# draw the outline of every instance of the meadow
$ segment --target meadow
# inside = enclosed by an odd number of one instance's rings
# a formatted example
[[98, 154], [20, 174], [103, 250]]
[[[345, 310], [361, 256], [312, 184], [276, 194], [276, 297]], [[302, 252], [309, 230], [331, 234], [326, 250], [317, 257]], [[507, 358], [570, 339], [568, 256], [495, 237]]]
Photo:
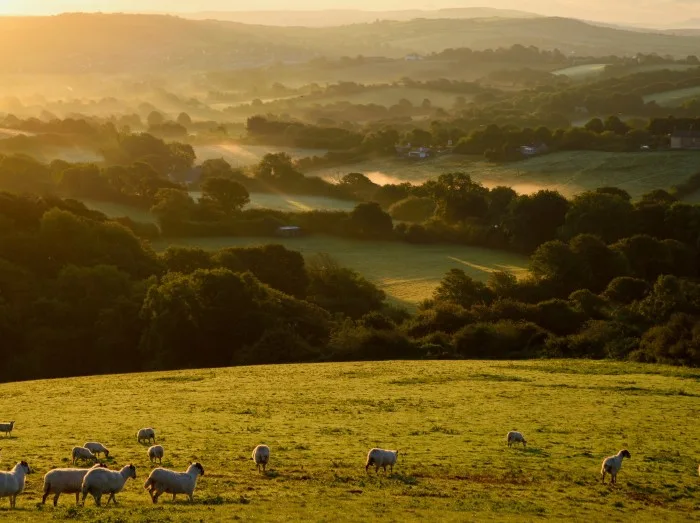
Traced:
[[[696, 521], [700, 503], [698, 420], [700, 413], [700, 375], [697, 370], [619, 363], [561, 360], [520, 362], [437, 361], [433, 362], [384, 362], [266, 366], [93, 377], [0, 384], [0, 418], [17, 420], [11, 438], [1, 438], [0, 468], [6, 470], [24, 458], [34, 470], [12, 513], [6, 500], [0, 500], [0, 519], [29, 522], [71, 519], [81, 521], [370, 521], [524, 521]], [[57, 508], [40, 505], [44, 472], [69, 464], [70, 449], [89, 440], [102, 441], [111, 451], [108, 464], [115, 469], [133, 462], [138, 474], [117, 497], [120, 505], [97, 508], [90, 497], [84, 507], [75, 507], [73, 495], [63, 495]], [[135, 442], [138, 428], [153, 426], [166, 453], [162, 466], [183, 471], [192, 460], [201, 461], [206, 472], [197, 485], [194, 504], [166, 496], [154, 507], [142, 486], [151, 468], [145, 446]], [[375, 446], [400, 450], [393, 474], [364, 472], [366, 452]], [[614, 486], [600, 484], [600, 461], [623, 448], [631, 450]], [[257, 443], [269, 444], [272, 452], [267, 474], [257, 472], [249, 454]], [[528, 448], [507, 448], [504, 435], [513, 429], [524, 432]]]
[[521, 278], [527, 274], [528, 258], [512, 253], [476, 247], [453, 245], [413, 245], [399, 242], [355, 240], [317, 235], [299, 238], [270, 238], [240, 237], [208, 238], [183, 238], [171, 240], [159, 240], [153, 243], [155, 250], [162, 251], [171, 245], [197, 247], [209, 250], [216, 250], [228, 247], [241, 247], [274, 243], [302, 253], [306, 257], [321, 253], [328, 253], [342, 265], [355, 270], [386, 292], [389, 300], [413, 310], [422, 300], [430, 298], [434, 290], [448, 271], [453, 268], [458, 268], [477, 280], [484, 281], [495, 271], [508, 271]]
[[528, 194], [544, 189], [555, 190], [568, 197], [604, 186], [616, 186], [628, 191], [635, 199], [656, 188], [669, 189], [697, 172], [698, 153], [691, 151], [664, 151], [640, 153], [616, 153], [592, 151], [566, 151], [541, 156], [513, 163], [497, 164], [486, 162], [481, 157], [454, 155], [440, 157], [425, 161], [400, 160], [395, 158], [369, 161], [350, 165], [318, 170], [308, 174], [334, 179], [347, 172], [361, 172], [377, 183], [421, 183], [447, 172], [462, 171], [471, 175], [473, 179], [489, 187], [501, 185], [508, 186], [520, 193]]
[[699, 86], [674, 90], [657, 93], [644, 97], [645, 104], [652, 101], [664, 107], [676, 107], [681, 105], [685, 102], [700, 97], [700, 88]]

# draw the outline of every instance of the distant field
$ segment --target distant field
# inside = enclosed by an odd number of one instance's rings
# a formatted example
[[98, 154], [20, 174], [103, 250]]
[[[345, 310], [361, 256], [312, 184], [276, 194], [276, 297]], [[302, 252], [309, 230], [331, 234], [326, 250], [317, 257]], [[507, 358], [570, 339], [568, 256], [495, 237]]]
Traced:
[[154, 249], [163, 250], [169, 245], [183, 245], [215, 250], [227, 247], [237, 247], [275, 243], [300, 252], [305, 256], [321, 253], [329, 253], [342, 264], [357, 271], [384, 290], [392, 301], [413, 308], [421, 301], [430, 297], [444, 275], [452, 268], [458, 268], [476, 279], [484, 281], [493, 271], [509, 271], [521, 277], [525, 275], [528, 262], [525, 257], [506, 252], [473, 247], [449, 245], [421, 246], [395, 242], [371, 242], [321, 236], [313, 236], [302, 238], [191, 238], [168, 241], [162, 240], [154, 243]]
[[662, 106], [671, 107], [680, 105], [684, 102], [691, 99], [700, 97], [700, 87], [693, 87], [689, 88], [669, 91], [654, 94], [644, 97], [644, 101], [647, 103], [653, 101]]
[[328, 150], [316, 149], [305, 149], [286, 147], [249, 145], [241, 144], [221, 144], [217, 145], [195, 146], [194, 149], [199, 163], [206, 160], [223, 158], [234, 167], [245, 167], [257, 164], [267, 153], [287, 153], [293, 158], [313, 156], [323, 156]]
[[[294, 521], [475, 521], [608, 521], [669, 522], [696, 521], [700, 505], [697, 428], [700, 376], [696, 370], [620, 363], [561, 360], [521, 362], [467, 361], [414, 361], [262, 366], [77, 378], [0, 384], [0, 414], [17, 422], [11, 438], [1, 437], [0, 469], [5, 470], [26, 459], [33, 470], [13, 512], [4, 498], [0, 503], [0, 520], [34, 522], [66, 520], [93, 522]], [[111, 449], [109, 465], [113, 470], [134, 463], [138, 479], [128, 481], [115, 506], [97, 508], [89, 497], [84, 507], [75, 507], [73, 495], [62, 495], [57, 508], [40, 505], [43, 475], [53, 467], [68, 466], [71, 447], [95, 440]], [[175, 503], [167, 494], [154, 506], [142, 486], [151, 469], [144, 446], [135, 441], [138, 428], [152, 426], [165, 450], [163, 466], [182, 471], [195, 459], [206, 469], [189, 504], [181, 495]], [[374, 446], [400, 450], [393, 474], [365, 472], [366, 452]], [[630, 451], [614, 486], [600, 484], [600, 461], [624, 447]], [[271, 459], [266, 475], [257, 472], [249, 454], [259, 442], [271, 446]], [[527, 448], [508, 448], [505, 441], [507, 431], [520, 429], [528, 440]]]
[[600, 75], [608, 64], [589, 64], [585, 65], [581, 65], [553, 71], [553, 74], [561, 76], [566, 76], [574, 80], [581, 80]]
[[604, 186], [616, 186], [627, 190], [635, 198], [651, 190], [659, 188], [668, 189], [696, 173], [700, 164], [700, 154], [695, 152], [607, 153], [603, 152], [576, 151], [556, 153], [509, 164], [491, 164], [478, 157], [453, 155], [426, 161], [412, 161], [389, 159], [367, 162], [317, 171], [310, 174], [333, 178], [348, 172], [363, 172], [377, 183], [421, 183], [447, 172], [464, 171], [487, 186], [506, 185], [521, 193], [531, 193], [543, 189], [556, 190], [569, 197], [584, 191]]
[[432, 105], [448, 109], [452, 107], [459, 96], [464, 96], [468, 102], [472, 96], [434, 90], [396, 86], [381, 86], [353, 94], [333, 96], [318, 98], [312, 98], [307, 101], [300, 99], [295, 100], [295, 106], [305, 106], [317, 104], [330, 104], [338, 102], [349, 102], [355, 104], [375, 104], [389, 107], [396, 104], [402, 99], [408, 100], [415, 106], [420, 106], [425, 99], [431, 100]]
[[[302, 195], [290, 195], [267, 193], [252, 193], [249, 208], [262, 208], [286, 211], [307, 211], [316, 209], [331, 210], [351, 210], [355, 207], [356, 202], [331, 198]], [[155, 218], [150, 212], [124, 205], [90, 200], [83, 200], [88, 207], [98, 210], [110, 217], [128, 216], [135, 220], [143, 222], [156, 222]], [[191, 192], [192, 198], [199, 198], [201, 193]]]

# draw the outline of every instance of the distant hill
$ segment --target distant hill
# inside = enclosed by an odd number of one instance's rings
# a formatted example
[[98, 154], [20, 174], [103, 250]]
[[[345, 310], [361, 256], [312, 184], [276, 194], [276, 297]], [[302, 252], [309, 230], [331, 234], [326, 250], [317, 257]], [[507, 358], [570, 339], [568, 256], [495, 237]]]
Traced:
[[480, 7], [473, 8], [458, 8], [431, 10], [405, 10], [383, 11], [349, 10], [312, 10], [305, 11], [293, 10], [271, 11], [210, 11], [181, 15], [189, 19], [204, 20], [209, 19], [270, 26], [330, 27], [355, 24], [371, 23], [378, 20], [407, 21], [417, 19], [462, 19], [485, 18], [532, 18], [540, 16], [533, 13], [521, 11]]
[[566, 18], [527, 18], [421, 19], [406, 21], [389, 21], [324, 28], [278, 27], [209, 20], [193, 20], [161, 15], [87, 14], [69, 14], [51, 17], [0, 17], [0, 47], [6, 51], [0, 55], [0, 72], [24, 73], [126, 72], [189, 71], [238, 68], [267, 65], [277, 62], [303, 62], [318, 56], [373, 56], [402, 57], [410, 53], [428, 54], [449, 48], [470, 47], [476, 49], [507, 47], [517, 44], [588, 55], [631, 54], [638, 52], [683, 56], [699, 53], [700, 35], [683, 36], [660, 32], [638, 32], [598, 26]]

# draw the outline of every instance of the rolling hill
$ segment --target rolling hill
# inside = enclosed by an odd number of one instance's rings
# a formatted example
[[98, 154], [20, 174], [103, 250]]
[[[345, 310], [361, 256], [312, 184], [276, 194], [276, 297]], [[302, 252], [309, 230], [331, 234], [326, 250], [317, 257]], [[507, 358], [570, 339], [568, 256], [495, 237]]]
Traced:
[[189, 20], [172, 16], [110, 14], [68, 14], [50, 17], [0, 17], [0, 47], [22, 51], [0, 54], [0, 70], [6, 73], [136, 73], [166, 71], [194, 71], [262, 66], [282, 62], [303, 62], [318, 56], [373, 56], [402, 57], [409, 53], [425, 54], [450, 48], [469, 47], [476, 49], [493, 48], [518, 44], [590, 55], [631, 54], [639, 52], [684, 56], [695, 53], [700, 46], [700, 36], [680, 36], [661, 33], [631, 31], [598, 26], [566, 18], [527, 18], [419, 19], [407, 21], [390, 21], [319, 28], [262, 26], [212, 20]]

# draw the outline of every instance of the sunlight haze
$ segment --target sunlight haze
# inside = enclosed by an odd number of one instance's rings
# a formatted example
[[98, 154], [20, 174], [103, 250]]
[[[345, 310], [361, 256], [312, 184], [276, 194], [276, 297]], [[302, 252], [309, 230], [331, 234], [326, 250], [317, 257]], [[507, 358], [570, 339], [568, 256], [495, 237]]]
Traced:
[[186, 13], [209, 11], [356, 9], [363, 10], [393, 10], [416, 9], [432, 10], [446, 8], [483, 7], [524, 10], [550, 16], [564, 16], [624, 24], [645, 24], [659, 26], [674, 23], [678, 24], [700, 16], [700, 9], [696, 2], [680, 0], [647, 1], [643, 0], [620, 0], [613, 2], [602, 0], [583, 1], [579, 0], [537, 0], [526, 3], [513, 0], [467, 1], [385, 0], [381, 1], [359, 0], [301, 0], [292, 4], [284, 0], [260, 0], [254, 4], [221, 0], [203, 0], [194, 4], [182, 2], [176, 8], [170, 0], [0, 0], [0, 15], [47, 15], [78, 11], [93, 12], [155, 12]]

